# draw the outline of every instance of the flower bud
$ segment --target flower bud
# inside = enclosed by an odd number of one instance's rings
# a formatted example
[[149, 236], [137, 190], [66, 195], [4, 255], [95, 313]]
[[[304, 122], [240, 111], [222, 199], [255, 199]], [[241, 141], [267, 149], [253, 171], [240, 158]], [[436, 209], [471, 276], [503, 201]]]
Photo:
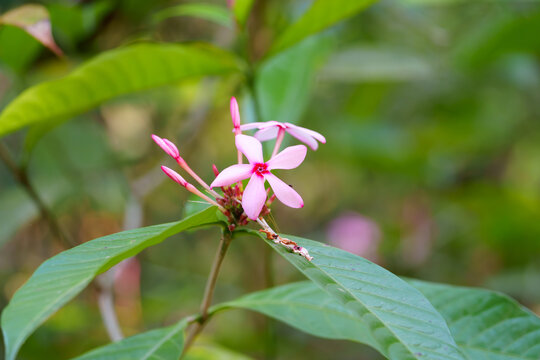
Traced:
[[152, 139], [170, 156], [178, 160], [180, 157], [179, 152], [176, 146], [172, 142], [167, 139], [161, 138], [159, 136], [152, 134]]
[[235, 98], [236, 97], [232, 97], [230, 101], [230, 109], [233, 125], [235, 130], [235, 134], [237, 135], [241, 133], [240, 126], [240, 117], [238, 104]]
[[181, 185], [185, 187], [187, 187], [189, 185], [185, 179], [183, 177], [173, 170], [165, 166], [161, 166], [162, 171], [169, 177], [176, 182]]

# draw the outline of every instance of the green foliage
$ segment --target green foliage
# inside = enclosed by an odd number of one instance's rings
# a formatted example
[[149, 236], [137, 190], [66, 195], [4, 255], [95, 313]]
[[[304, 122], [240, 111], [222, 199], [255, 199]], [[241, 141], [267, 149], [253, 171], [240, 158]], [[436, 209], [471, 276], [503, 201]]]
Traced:
[[40, 43], [23, 30], [17, 27], [9, 26], [0, 26], [0, 61], [16, 72], [22, 72], [37, 56], [41, 48]]
[[296, 123], [304, 111], [308, 103], [313, 83], [313, 76], [318, 66], [330, 50], [330, 39], [323, 37], [308, 39], [300, 44], [285, 51], [265, 61], [257, 71], [255, 90], [258, 101], [258, 105], [261, 119], [257, 121], [267, 121], [271, 120]]
[[28, 336], [52, 314], [83, 290], [96, 276], [123, 260], [138, 253], [148, 247], [159, 243], [168, 237], [177, 233], [194, 228], [219, 222], [216, 208], [210, 208], [178, 222], [153, 226], [126, 231], [93, 240], [61, 253], [43, 263], [29, 280], [18, 290], [2, 313], [1, 323], [6, 349], [6, 360], [14, 359], [20, 347]]
[[233, 12], [237, 21], [240, 26], [244, 26], [246, 24], [252, 5], [253, 7], [254, 0], [235, 0], [234, 3], [233, 8]]
[[96, 349], [74, 359], [75, 360], [129, 360], [133, 359], [148, 360], [177, 359], [182, 354], [184, 342], [184, 331], [189, 322], [182, 320], [176, 324], [168, 327], [153, 330], [132, 336]]
[[327, 28], [342, 20], [352, 16], [375, 2], [377, 0], [336, 0], [332, 1], [320, 0], [316, 0], [313, 4], [299, 20], [290, 26], [280, 35], [271, 48], [270, 52], [274, 54], [286, 48], [291, 46], [307, 37]]
[[183, 16], [190, 16], [208, 20], [227, 27], [232, 27], [232, 21], [230, 12], [226, 7], [217, 5], [200, 3], [188, 3], [167, 8], [156, 13], [153, 17], [155, 22], [160, 22], [170, 17]]
[[126, 94], [168, 84], [173, 84], [184, 78], [208, 75], [218, 75], [237, 71], [239, 66], [235, 57], [225, 51], [208, 46], [194, 45], [137, 44], [103, 53], [63, 78], [39, 84], [27, 90], [9, 104], [0, 115], [0, 136], [30, 124], [68, 118], [88, 110], [109, 99]]
[[474, 68], [478, 68], [493, 62], [502, 56], [509, 53], [537, 53], [540, 49], [540, 39], [537, 35], [540, 31], [540, 13], [539, 11], [523, 15], [518, 13], [516, 14], [506, 13], [495, 21], [491, 19], [488, 21], [481, 22], [477, 28], [458, 50], [456, 55], [461, 63]]
[[342, 250], [309, 240], [296, 237], [288, 237], [306, 248], [314, 258], [311, 262], [268, 241], [270, 245], [312, 281], [361, 319], [356, 329], [363, 343], [370, 345], [390, 359], [412, 359], [424, 357], [431, 359], [463, 359], [443, 318], [420, 292], [390, 272], [367, 260]]
[[[523, 308], [513, 300], [501, 294], [486, 290], [451, 286], [412, 280], [411, 284], [422, 292], [445, 318], [457, 344], [469, 360], [488, 359], [508, 360], [515, 359], [529, 360], [538, 359], [540, 355], [540, 319], [529, 311]], [[300, 330], [319, 337], [366, 342], [362, 334], [362, 318], [349, 308], [345, 307], [312, 283], [300, 282], [249, 294], [233, 301], [221, 305], [215, 309], [221, 309], [230, 307], [247, 309], [259, 312], [284, 322]]]
[[508, 360], [535, 360], [540, 358], [540, 318], [505, 295], [487, 290], [461, 287], [411, 280], [411, 284], [422, 292], [445, 318], [456, 341], [469, 360], [485, 359]]

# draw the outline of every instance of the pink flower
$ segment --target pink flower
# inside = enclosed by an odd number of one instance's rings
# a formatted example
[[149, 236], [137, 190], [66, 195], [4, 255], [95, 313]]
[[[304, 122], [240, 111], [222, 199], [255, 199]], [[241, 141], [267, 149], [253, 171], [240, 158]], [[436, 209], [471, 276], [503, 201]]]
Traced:
[[250, 164], [241, 164], [233, 165], [221, 171], [214, 181], [212, 182], [211, 187], [222, 186], [227, 186], [239, 181], [250, 178], [250, 180], [244, 191], [242, 201], [242, 206], [247, 216], [253, 220], [257, 219], [265, 203], [266, 199], [265, 181], [268, 181], [275, 195], [281, 202], [290, 207], [297, 208], [303, 207], [303, 201], [300, 195], [290, 186], [271, 173], [271, 170], [278, 169], [292, 169], [298, 167], [303, 161], [307, 152], [307, 148], [303, 145], [299, 145], [288, 147], [273, 157], [265, 163], [263, 159], [262, 144], [256, 138], [245, 135], [237, 135], [235, 138], [237, 148], [245, 155]]
[[245, 124], [240, 126], [240, 130], [245, 130], [258, 129], [254, 136], [261, 141], [267, 141], [276, 138], [280, 132], [286, 132], [307, 145], [314, 151], [318, 148], [318, 141], [324, 144], [326, 141], [325, 137], [319, 133], [312, 130], [289, 123], [283, 123], [275, 121], [269, 121], [267, 122], [257, 122]]

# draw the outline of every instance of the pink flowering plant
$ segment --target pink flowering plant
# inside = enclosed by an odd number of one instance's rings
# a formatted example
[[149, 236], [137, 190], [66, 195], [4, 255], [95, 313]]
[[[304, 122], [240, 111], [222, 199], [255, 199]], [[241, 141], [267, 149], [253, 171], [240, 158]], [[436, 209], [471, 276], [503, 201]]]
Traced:
[[[537, 185], [537, 159], [522, 158], [524, 153], [538, 154], [532, 123], [537, 82], [539, 13], [535, 5], [477, 4], [463, 17], [461, 5], [453, 18], [444, 18], [444, 5], [434, 11], [415, 11], [427, 1], [385, 1], [365, 19], [322, 33], [325, 29], [370, 7], [375, 0], [228, 1], [43, 1], [52, 5], [27, 4], [2, 12], [24, 1], [12, 0], [0, 3], [0, 138], [30, 125], [31, 129], [0, 142], [0, 185], [11, 189], [0, 189], [0, 247], [8, 233], [18, 233], [0, 255], [0, 308], [5, 360], [28, 359], [124, 360], [235, 359], [265, 358], [269, 359], [540, 360], [540, 317], [505, 295], [484, 289], [448, 285], [400, 277], [384, 267], [433, 279], [440, 275], [458, 281], [458, 267], [467, 283], [484, 283], [487, 271], [500, 272], [507, 249], [513, 265], [520, 245], [531, 259], [522, 293], [540, 294], [534, 264], [538, 226], [523, 227], [538, 218]], [[452, 254], [441, 254], [433, 234], [452, 227], [471, 214], [463, 229], [442, 237], [445, 241], [468, 232], [487, 238], [500, 231], [511, 239], [507, 248], [497, 239], [474, 247], [469, 265], [452, 245]], [[478, 187], [487, 196], [505, 193], [494, 214], [503, 219], [493, 232], [478, 198], [464, 198]], [[479, 87], [484, 59], [511, 54], [487, 72], [498, 75]], [[419, 181], [405, 200], [386, 187], [396, 176], [408, 185]], [[387, 166], [376, 187], [360, 181], [378, 167], [382, 158]], [[429, 209], [434, 192], [443, 199], [440, 223]], [[240, 336], [236, 351], [225, 349], [219, 335]], [[380, 213], [369, 218], [368, 202], [397, 218], [388, 220]], [[514, 128], [526, 133], [521, 142], [510, 141], [505, 132]], [[204, 162], [208, 150], [235, 160]], [[474, 14], [496, 14], [494, 24], [475, 21]], [[513, 289], [515, 277], [501, 271], [500, 282]], [[77, 67], [77, 62], [102, 46], [108, 49]], [[453, 57], [455, 45], [468, 44], [468, 32], [478, 38]], [[392, 40], [392, 32], [408, 33], [416, 39]], [[489, 31], [467, 31], [465, 19]], [[404, 228], [399, 239], [388, 238], [394, 226]], [[475, 203], [466, 211], [454, 211], [459, 202]], [[227, 261], [236, 267], [232, 277], [221, 268]], [[474, 78], [466, 75], [467, 58], [474, 63]], [[41, 44], [62, 58], [36, 52]], [[84, 125], [63, 124], [71, 118], [80, 118]], [[265, 316], [254, 321], [240, 310]], [[524, 40], [507, 47], [506, 41], [518, 36]], [[156, 224], [156, 213], [172, 222]], [[528, 179], [517, 193], [514, 188], [521, 178]], [[467, 48], [487, 52], [469, 57]], [[161, 86], [160, 92], [132, 95]], [[28, 87], [47, 76], [55, 79]], [[414, 272], [423, 262], [433, 267]], [[395, 252], [383, 254], [389, 241]], [[421, 39], [429, 43], [407, 49]], [[343, 33], [361, 24], [354, 35]], [[229, 323], [206, 327], [224, 318]], [[285, 283], [296, 275], [304, 281]], [[24, 71], [34, 61], [39, 68]], [[430, 147], [435, 143], [458, 148]], [[319, 89], [313, 79], [325, 80]], [[200, 42], [214, 37], [215, 44]]]
[[[302, 208], [304, 205], [302, 197], [288, 184], [273, 174], [271, 170], [282, 169], [296, 169], [306, 158], [307, 149], [305, 145], [297, 145], [288, 147], [279, 152], [284, 135], [289, 129], [293, 129], [296, 138], [308, 144], [315, 150], [317, 146], [312, 146], [315, 138], [324, 143], [325, 139], [321, 134], [308, 129], [274, 121], [241, 125], [238, 103], [234, 97], [230, 101], [231, 113], [235, 143], [238, 153], [238, 164], [232, 165], [219, 172], [214, 164], [213, 168], [216, 176], [210, 186], [195, 173], [180, 155], [176, 145], [167, 139], [152, 134], [152, 139], [170, 156], [175, 159], [178, 165], [198, 183], [209, 195], [205, 194], [189, 183], [177, 172], [165, 166], [160, 167], [164, 173], [176, 182], [209, 204], [216, 206], [228, 219], [228, 230], [232, 232], [239, 226], [244, 226], [248, 224], [249, 220], [257, 222], [270, 239], [310, 261], [312, 260], [308, 250], [291, 240], [281, 237], [270, 227], [264, 217], [270, 213], [271, 204], [276, 198], [284, 204], [293, 208]], [[265, 140], [276, 139], [271, 158], [264, 162], [263, 147], [258, 139]], [[243, 135], [242, 131], [256, 128], [261, 129], [253, 136]], [[250, 179], [244, 189], [242, 180]], [[219, 187], [223, 193], [215, 192], [214, 187]], [[243, 164], [243, 155], [248, 160], [248, 164]], [[267, 180], [270, 186], [267, 190], [265, 186]], [[261, 130], [263, 134], [261, 139]]]

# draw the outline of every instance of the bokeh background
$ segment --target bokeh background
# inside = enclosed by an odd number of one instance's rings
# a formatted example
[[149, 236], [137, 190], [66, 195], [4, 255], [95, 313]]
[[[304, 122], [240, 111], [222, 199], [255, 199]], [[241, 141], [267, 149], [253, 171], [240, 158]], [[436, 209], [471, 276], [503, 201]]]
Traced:
[[[159, 164], [174, 165], [149, 138], [152, 132], [176, 141], [183, 156], [204, 179], [213, 180], [212, 163], [222, 169], [236, 161], [228, 104], [230, 96], [238, 97], [243, 122], [262, 120], [289, 121], [321, 132], [328, 140], [296, 170], [281, 173], [303, 195], [306, 205], [300, 211], [275, 203], [272, 214], [280, 231], [329, 243], [366, 257], [399, 275], [454, 284], [485, 287], [507, 293], [538, 314], [540, 309], [540, 9], [538, 1], [381, 0], [361, 13], [265, 61], [258, 62], [257, 79], [251, 88], [244, 88], [240, 74], [217, 78], [194, 78], [169, 86], [117, 98], [73, 119], [14, 133], [1, 140], [16, 161], [27, 168], [32, 183], [50, 208], [65, 233], [78, 244], [122, 229], [175, 221], [199, 206], [183, 189], [160, 173]], [[0, 110], [30, 85], [60, 77], [103, 51], [140, 41], [177, 42], [207, 41], [241, 54], [248, 47], [253, 60], [259, 60], [274, 38], [309, 7], [311, 0], [255, 1], [246, 36], [232, 25], [189, 16], [177, 16], [171, 8], [183, 2], [159, 0], [87, 1], [52, 0], [39, 2], [49, 9], [54, 37], [66, 56], [60, 59], [19, 28], [0, 26]], [[218, 238], [218, 230], [204, 230], [177, 236], [144, 251], [117, 273], [116, 302], [121, 328], [129, 335], [167, 324], [197, 310]], [[221, 358], [242, 359], [246, 358], [314, 359], [377, 359], [381, 357], [364, 345], [313, 338], [282, 324], [270, 322], [255, 314], [237, 310], [217, 316], [206, 330], [192, 358], [212, 359], [219, 348]], [[0, 309], [41, 262], [62, 250], [29, 197], [4, 164], [0, 162]], [[45, 323], [22, 348], [20, 359], [67, 359], [109, 341], [99, 315], [95, 289], [90, 288]], [[289, 264], [274, 257], [274, 280], [264, 271], [265, 244], [251, 237], [234, 240], [217, 287], [216, 301], [227, 300], [274, 283], [279, 284], [302, 279]], [[21, 5], [25, 1], [1, 0], [0, 13]], [[205, 1], [227, 9], [225, 1]]]

